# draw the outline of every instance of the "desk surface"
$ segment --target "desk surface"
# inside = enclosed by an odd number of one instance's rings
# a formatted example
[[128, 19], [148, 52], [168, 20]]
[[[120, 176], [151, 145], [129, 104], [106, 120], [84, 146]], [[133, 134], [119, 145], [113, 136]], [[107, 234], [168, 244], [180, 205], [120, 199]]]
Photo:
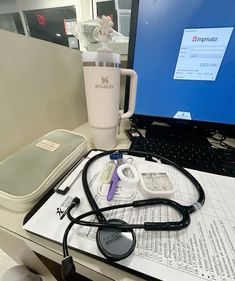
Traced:
[[[0, 206], [0, 227], [6, 232], [24, 240], [34, 251], [53, 260], [60, 264], [63, 258], [62, 250], [62, 246], [56, 243], [28, 232], [27, 232], [22, 228], [23, 220], [27, 212], [21, 213], [13, 212], [4, 208]], [[71, 250], [71, 253], [74, 259], [76, 268], [79, 273], [86, 276], [92, 280], [101, 280], [99, 281], [113, 280], [128, 281], [135, 280], [139, 281], [144, 279], [138, 278], [138, 277], [119, 269], [112, 266], [106, 264], [105, 262], [99, 261], [84, 254], [79, 253], [75, 251]], [[128, 121], [123, 121], [121, 132], [117, 139], [117, 148], [128, 148], [130, 143], [125, 135], [124, 131], [129, 125]], [[90, 129], [87, 123], [74, 130], [81, 134], [86, 136], [88, 140], [88, 149], [93, 147], [91, 139], [91, 134]]]
[[[25, 218], [26, 213], [16, 213], [1, 207], [0, 208], [0, 227], [7, 233], [14, 235], [19, 238], [23, 239], [34, 251], [53, 260], [60, 264], [63, 258], [62, 250], [62, 246], [54, 242], [25, 231], [22, 227], [24, 216]], [[74, 259], [76, 268], [79, 273], [86, 276], [92, 280], [100, 280], [104, 281], [108, 280], [112, 280], [129, 281], [134, 280], [139, 281], [144, 280], [123, 270], [114, 267], [105, 263], [106, 262], [99, 261], [84, 254], [79, 253], [75, 251], [71, 250], [71, 254]], [[122, 124], [121, 133], [117, 139], [117, 148], [128, 148], [130, 142], [127, 138], [124, 131], [129, 125], [129, 121], [124, 121]], [[87, 123], [79, 127], [75, 131], [81, 134], [86, 136], [88, 140], [88, 149], [93, 147], [91, 139], [91, 134], [90, 129]]]

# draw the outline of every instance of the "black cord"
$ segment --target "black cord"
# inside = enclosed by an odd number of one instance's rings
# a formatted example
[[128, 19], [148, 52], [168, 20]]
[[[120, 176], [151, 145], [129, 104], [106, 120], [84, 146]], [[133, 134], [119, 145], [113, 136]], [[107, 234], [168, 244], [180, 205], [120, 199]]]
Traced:
[[[190, 222], [189, 214], [185, 207], [174, 201], [169, 199], [159, 198], [149, 198], [151, 199], [138, 200], [130, 203], [122, 204], [111, 206], [100, 208], [100, 209], [87, 212], [75, 218], [71, 214], [72, 208], [76, 205], [72, 205], [67, 214], [69, 219], [75, 224], [86, 226], [97, 227], [117, 228], [125, 230], [126, 229], [134, 229], [157, 230], [169, 230], [169, 225], [173, 226], [170, 228], [175, 228], [181, 229], [187, 227]], [[82, 221], [83, 218], [112, 210], [131, 207], [136, 207], [134, 208], [142, 207], [151, 206], [154, 205], [165, 205], [173, 207], [177, 211], [182, 215], [182, 220], [180, 221], [166, 222], [169, 224], [165, 226], [165, 222], [161, 223], [149, 222], [142, 224], [116, 224], [114, 225], [109, 223], [101, 222]]]
[[[223, 132], [221, 132], [217, 130], [210, 130], [209, 133], [209, 138], [210, 138], [216, 142], [211, 142], [211, 143], [214, 147], [215, 148], [219, 149], [218, 148], [216, 145], [220, 145], [222, 148], [231, 150], [235, 150], [234, 146], [228, 145], [230, 144], [225, 143], [226, 138], [227, 140], [227, 135]], [[217, 136], [218, 134], [218, 138]]]
[[[67, 242], [68, 235], [74, 224], [77, 224], [87, 226], [101, 227], [125, 229], [139, 229], [141, 228], [147, 230], [179, 230], [187, 227], [190, 223], [190, 218], [189, 214], [202, 207], [205, 201], [205, 194], [200, 184], [188, 171], [169, 160], [161, 156], [155, 155], [148, 153], [126, 150], [120, 150], [118, 151], [124, 154], [130, 154], [134, 156], [143, 157], [147, 160], [151, 160], [156, 162], [155, 158], [162, 161], [167, 164], [171, 165], [184, 174], [192, 183], [198, 191], [198, 200], [193, 204], [188, 206], [184, 206], [170, 199], [158, 198], [154, 198], [134, 201], [130, 203], [99, 208], [92, 195], [87, 179], [87, 170], [94, 161], [116, 151], [105, 151], [96, 155], [87, 161], [84, 167], [82, 177], [83, 188], [92, 209], [92, 211], [87, 212], [75, 218], [71, 216], [71, 210], [76, 206], [77, 202], [80, 202], [78, 198], [75, 198], [68, 209], [67, 213], [68, 217], [71, 221], [64, 232], [63, 243], [63, 249], [64, 259], [62, 263], [62, 267], [63, 275], [65, 280], [75, 273], [75, 267], [71, 256], [69, 256]], [[141, 207], [153, 205], [158, 205], [162, 204], [170, 206], [176, 209], [182, 216], [181, 221], [165, 222], [146, 222], [142, 224], [114, 224], [107, 222], [103, 214], [103, 212], [116, 209], [131, 207]], [[96, 215], [98, 222], [85, 221], [81, 219], [92, 215]]]
[[[132, 151], [124, 149], [122, 149], [118, 151], [124, 154], [130, 154], [134, 156], [147, 158], [147, 160], [151, 160], [156, 162], [155, 158], [160, 160], [167, 164], [172, 166], [175, 168], [187, 177], [192, 183], [195, 187], [198, 192], [198, 201], [193, 204], [189, 206], [185, 206], [186, 209], [187, 207], [188, 212], [191, 213], [197, 210], [199, 206], [203, 205], [205, 201], [205, 194], [203, 189], [198, 181], [186, 170], [175, 163], [164, 157], [150, 153], [148, 153], [140, 151]], [[98, 154], [88, 160], [84, 167], [82, 177], [83, 188], [92, 209], [94, 210], [98, 210], [99, 208], [94, 199], [88, 184], [87, 177], [87, 173], [88, 169], [93, 162], [100, 158], [115, 152], [115, 150], [111, 151], [105, 151]], [[99, 222], [103, 222], [106, 220], [102, 213], [97, 213], [97, 218]]]

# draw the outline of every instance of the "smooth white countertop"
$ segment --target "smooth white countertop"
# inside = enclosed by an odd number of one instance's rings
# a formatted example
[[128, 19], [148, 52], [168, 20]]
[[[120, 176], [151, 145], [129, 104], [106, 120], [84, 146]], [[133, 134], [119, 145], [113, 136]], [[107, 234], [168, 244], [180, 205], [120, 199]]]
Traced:
[[[25, 231], [22, 227], [24, 218], [27, 212], [19, 213], [14, 212], [0, 206], [0, 228], [6, 232], [19, 238], [24, 240], [29, 246], [32, 250], [60, 264], [63, 258], [62, 250], [62, 246], [54, 242]], [[74, 259], [77, 272], [93, 280], [101, 281], [112, 280], [128, 281], [135, 280], [137, 281], [144, 280], [123, 270], [117, 268], [113, 266], [106, 264], [105, 259], [103, 262], [91, 257], [73, 250], [69, 250]], [[124, 120], [121, 125], [121, 133], [117, 137], [117, 148], [128, 148], [130, 143], [126, 136], [124, 131], [129, 125], [129, 121]], [[82, 135], [86, 136], [88, 141], [88, 149], [93, 148], [90, 129], [88, 123], [87, 123], [74, 130]]]

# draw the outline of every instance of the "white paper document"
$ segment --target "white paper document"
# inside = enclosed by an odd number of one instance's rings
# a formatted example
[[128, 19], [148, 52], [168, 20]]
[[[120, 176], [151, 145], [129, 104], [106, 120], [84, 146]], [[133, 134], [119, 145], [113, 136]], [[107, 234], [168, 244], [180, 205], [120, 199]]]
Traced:
[[[132, 255], [118, 263], [129, 268], [155, 278], [168, 281], [183, 280], [189, 280], [193, 281], [206, 280], [226, 281], [235, 280], [235, 178], [214, 175], [193, 170], [188, 170], [193, 174], [203, 187], [206, 195], [206, 201], [203, 207], [191, 215], [191, 224], [186, 229], [179, 231], [152, 231], [136, 230], [136, 247]], [[63, 207], [75, 196], [80, 197], [81, 203], [71, 214], [76, 216], [90, 210], [89, 204], [84, 193], [80, 174], [87, 160], [85, 159], [71, 174], [63, 184], [72, 183], [69, 193], [65, 195], [54, 193], [46, 202], [31, 218], [24, 226], [24, 229], [60, 243], [62, 242], [63, 234], [69, 222], [66, 216], [61, 220], [59, 210]], [[129, 208], [112, 211], [104, 214], [106, 218], [118, 218], [130, 223], [138, 223], [176, 220], [180, 219], [178, 214], [171, 207], [161, 206], [152, 206], [143, 208]], [[125, 189], [122, 197], [115, 198], [110, 203], [101, 192], [101, 172], [109, 160], [106, 156], [95, 162], [88, 170], [88, 179], [92, 193], [99, 207], [129, 202], [134, 200], [143, 199], [138, 188], [127, 193], [127, 199], [125, 199]], [[96, 245], [95, 238], [97, 228], [74, 225], [68, 238], [68, 246], [102, 257]], [[197, 201], [197, 192], [187, 178], [172, 167], [164, 165], [176, 189], [175, 195], [170, 199], [186, 205], [190, 205]], [[137, 167], [144, 160], [132, 156]], [[85, 219], [94, 221], [95, 217], [90, 217]]]

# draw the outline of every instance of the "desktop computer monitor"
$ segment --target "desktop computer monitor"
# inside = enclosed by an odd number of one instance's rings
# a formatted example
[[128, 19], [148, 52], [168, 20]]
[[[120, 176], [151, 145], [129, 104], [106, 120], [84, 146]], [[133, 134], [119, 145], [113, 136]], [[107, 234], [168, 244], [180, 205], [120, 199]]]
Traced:
[[[234, 134], [235, 126], [235, 13], [235, 0], [230, 0], [132, 0], [132, 11], [128, 61], [128, 67], [134, 69], [138, 75], [138, 84], [135, 113], [133, 119], [141, 124], [148, 124], [158, 120], [173, 126], [178, 125], [217, 129], [228, 134]], [[127, 107], [128, 94], [125, 105]]]

